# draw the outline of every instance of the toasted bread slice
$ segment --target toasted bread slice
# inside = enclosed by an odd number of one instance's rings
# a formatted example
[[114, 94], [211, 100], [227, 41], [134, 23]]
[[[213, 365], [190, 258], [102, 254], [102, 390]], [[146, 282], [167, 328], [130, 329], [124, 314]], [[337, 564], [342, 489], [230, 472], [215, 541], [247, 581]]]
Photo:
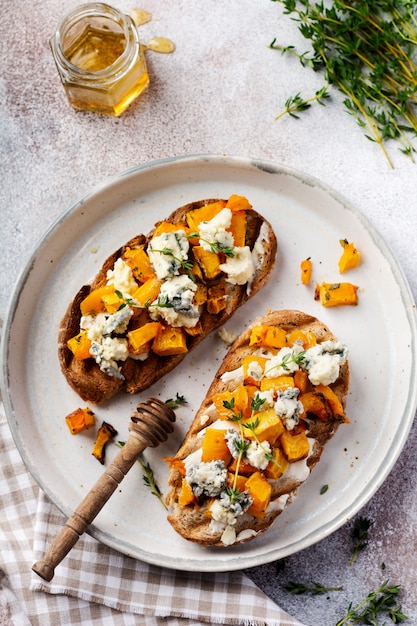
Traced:
[[207, 546], [223, 546], [236, 545], [250, 540], [267, 530], [284, 509], [294, 500], [298, 489], [306, 480], [319, 461], [326, 443], [334, 434], [341, 423], [348, 422], [344, 409], [349, 385], [349, 371], [346, 346], [339, 342], [325, 325], [315, 318], [299, 311], [270, 311], [259, 319], [236, 340], [225, 357], [171, 465], [167, 500], [170, 510], [168, 520], [176, 531], [186, 539]]
[[[95, 404], [100, 404], [122, 390], [132, 394], [144, 390], [170, 371], [183, 360], [184, 356], [203, 340], [210, 333], [225, 323], [241, 305], [261, 289], [270, 277], [276, 259], [277, 241], [271, 225], [253, 209], [246, 199], [233, 195], [229, 200], [210, 199], [193, 202], [177, 209], [147, 235], [139, 235], [130, 240], [107, 259], [91, 284], [83, 286], [69, 305], [61, 323], [58, 338], [58, 352], [61, 369], [71, 387], [85, 400]], [[130, 306], [134, 300], [134, 293], [124, 294], [120, 307], [128, 306], [133, 310], [128, 325], [121, 334], [113, 335], [127, 343], [128, 356], [107, 367], [100, 366], [100, 359], [91, 357], [91, 352], [80, 356], [70, 349], [68, 342], [80, 334], [85, 338], [85, 330], [80, 329], [80, 323], [85, 326], [80, 307], [87, 296], [99, 288], [106, 286], [118, 260], [123, 259], [135, 269], [130, 260], [137, 249], [143, 249], [147, 254], [152, 237], [175, 230], [176, 226], [185, 233], [189, 245], [188, 256], [174, 274], [185, 276], [191, 272], [193, 281], [197, 288], [199, 317], [194, 326], [184, 327], [178, 320], [171, 323], [162, 317], [164, 304], [174, 310], [166, 295], [162, 297], [159, 313], [151, 312], [150, 301], [141, 306]], [[197, 256], [196, 248], [201, 246], [198, 218], [191, 221], [190, 216], [196, 217], [195, 211], [206, 207], [214, 207], [213, 211], [209, 208], [205, 215], [217, 214], [222, 208], [232, 211], [232, 221], [238, 212], [236, 231], [232, 239], [232, 251], [227, 247], [217, 243], [209, 257], [215, 266], [214, 270]], [[169, 345], [155, 353], [151, 340], [134, 352], [127, 337], [129, 332], [156, 320], [160, 323], [159, 329], [180, 328], [181, 346], [176, 350]], [[235, 252], [244, 248], [249, 252], [252, 274], [248, 280], [233, 277], [224, 270], [224, 265]], [[148, 280], [133, 272], [138, 287]], [[164, 259], [175, 259], [172, 250]], [[160, 283], [169, 284], [165, 277]], [[192, 232], [197, 222], [197, 232]], [[116, 290], [116, 294], [120, 295], [121, 288]], [[223, 271], [219, 270], [216, 264], [222, 267]]]

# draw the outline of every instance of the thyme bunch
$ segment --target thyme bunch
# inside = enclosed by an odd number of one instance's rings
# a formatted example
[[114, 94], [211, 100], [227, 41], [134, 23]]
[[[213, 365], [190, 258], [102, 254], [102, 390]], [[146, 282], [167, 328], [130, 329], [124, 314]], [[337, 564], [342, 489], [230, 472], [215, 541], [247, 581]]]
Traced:
[[271, 0], [284, 5], [284, 14], [291, 15], [293, 20], [299, 23], [299, 30], [305, 39], [310, 40], [311, 50], [299, 54], [293, 46], [280, 46], [274, 38], [269, 47], [297, 57], [304, 67], [323, 72], [325, 85], [311, 97], [305, 98], [299, 93], [286, 101], [284, 110], [276, 119], [286, 114], [297, 117], [297, 113], [304, 111], [315, 101], [322, 105], [330, 95], [329, 87], [333, 86], [343, 95], [345, 110], [354, 117], [368, 139], [379, 144], [391, 168], [393, 164], [386, 148], [386, 142], [393, 139], [399, 143], [400, 150], [414, 161], [413, 155], [415, 151], [412, 140], [417, 135], [417, 64], [416, 60], [417, 36], [417, 20], [414, 0], [337, 0], [324, 4], [323, 0], [312, 4], [309, 0]]
[[397, 604], [398, 596], [402, 588], [398, 585], [389, 585], [389, 580], [385, 580], [375, 592], [369, 593], [365, 599], [354, 608], [350, 603], [345, 617], [338, 621], [336, 626], [342, 626], [345, 624], [367, 624], [377, 626], [378, 622], [378, 615], [384, 614], [388, 616], [394, 624], [399, 624], [409, 618], [402, 612], [401, 606]]

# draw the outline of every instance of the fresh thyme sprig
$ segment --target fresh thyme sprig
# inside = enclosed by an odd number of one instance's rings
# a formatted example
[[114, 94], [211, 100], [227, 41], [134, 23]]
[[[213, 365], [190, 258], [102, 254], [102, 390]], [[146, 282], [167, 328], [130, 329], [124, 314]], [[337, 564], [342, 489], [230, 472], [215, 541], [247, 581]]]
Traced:
[[228, 246], [218, 241], [215, 241], [211, 242], [204, 239], [200, 239], [210, 247], [210, 251], [216, 254], [220, 252], [224, 254], [228, 257], [233, 257], [235, 256], [234, 247], [232, 246]]
[[170, 248], [166, 247], [159, 250], [160, 249], [153, 249], [152, 247], [152, 252], [155, 253], [159, 253], [166, 256], [172, 257], [172, 259], [176, 261], [182, 269], [188, 272], [192, 269], [193, 265], [192, 261], [191, 261], [187, 259], [183, 260], [179, 258], [174, 255], [174, 251]]
[[374, 523], [369, 519], [361, 516], [362, 517], [357, 518], [352, 531], [352, 537], [355, 541], [354, 548], [352, 556], [350, 560], [350, 565], [352, 565], [356, 559], [359, 553], [367, 547], [369, 538], [368, 533], [369, 530]]
[[399, 624], [409, 618], [402, 612], [401, 606], [397, 604], [397, 599], [402, 587], [398, 585], [393, 585], [389, 586], [389, 580], [385, 580], [380, 586], [377, 591], [371, 593], [360, 603], [356, 607], [352, 607], [352, 602], [349, 606], [345, 617], [338, 621], [336, 626], [342, 626], [345, 624], [365, 624], [377, 626], [378, 622], [378, 615], [388, 615], [394, 624]]
[[294, 351], [289, 352], [284, 355], [280, 363], [278, 363], [264, 371], [262, 378], [266, 376], [269, 373], [276, 369], [281, 368], [286, 371], [289, 371], [289, 364], [293, 363], [299, 366], [302, 365], [305, 359], [306, 350], [302, 350], [298, 352]]
[[417, 133], [417, 65], [414, 57], [417, 45], [417, 23], [414, 0], [335, 0], [325, 5], [322, 0], [314, 4], [307, 0], [271, 0], [284, 5], [284, 13], [299, 23], [299, 30], [312, 46], [310, 51], [298, 54], [293, 46], [280, 46], [273, 40], [269, 47], [296, 56], [304, 66], [323, 72], [325, 84], [312, 98], [303, 98], [300, 94], [288, 99], [281, 117], [285, 113], [297, 117], [296, 113], [308, 109], [314, 100], [324, 105], [323, 99], [330, 97], [329, 86], [334, 86], [344, 97], [343, 103], [347, 112], [352, 115], [364, 130], [366, 137], [380, 146], [391, 167], [392, 163], [385, 146], [389, 139], [396, 140], [400, 146], [400, 150], [414, 161], [413, 155], [415, 151], [412, 140]]
[[165, 401], [165, 402], [168, 406], [174, 410], [181, 406], [188, 404], [188, 402], [185, 398], [185, 397], [181, 395], [177, 392], [175, 398], [171, 398]]
[[295, 582], [288, 582], [285, 586], [286, 590], [296, 595], [300, 595], [306, 593], [312, 593], [312, 595], [319, 595], [325, 593], [329, 591], [339, 591], [344, 590], [342, 586], [335, 587], [333, 586], [325, 586], [317, 582], [313, 582], [309, 585], [301, 583]]

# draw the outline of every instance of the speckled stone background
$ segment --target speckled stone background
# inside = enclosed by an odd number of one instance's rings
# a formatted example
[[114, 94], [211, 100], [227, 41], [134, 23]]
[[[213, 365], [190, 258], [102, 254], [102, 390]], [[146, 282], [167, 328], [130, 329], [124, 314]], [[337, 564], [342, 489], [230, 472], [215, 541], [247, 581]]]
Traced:
[[[294, 22], [282, 14], [280, 3], [269, 0], [205, 0], [201, 2], [160, 0], [119, 0], [113, 4], [126, 11], [139, 7], [152, 12], [153, 20], [139, 29], [144, 43], [153, 36], [167, 36], [178, 46], [174, 55], [147, 54], [151, 83], [149, 90], [118, 120], [73, 111], [68, 105], [49, 50], [48, 40], [61, 17], [80, 2], [51, 0], [1, 1], [0, 40], [1, 67], [0, 78], [0, 171], [1, 243], [0, 316], [4, 319], [7, 303], [14, 284], [38, 240], [48, 228], [79, 196], [120, 171], [156, 159], [194, 153], [226, 154], [270, 159], [317, 177], [347, 197], [369, 218], [394, 252], [416, 296], [417, 168], [392, 145], [391, 153], [395, 168], [389, 167], [378, 147], [367, 140], [352, 118], [345, 113], [338, 93], [324, 106], [313, 107], [298, 120], [286, 118], [278, 122], [274, 120], [288, 96], [299, 92], [308, 96], [324, 84], [321, 76], [301, 67], [295, 59], [285, 57], [267, 47], [276, 36], [282, 44], [299, 43], [301, 51], [306, 48]], [[356, 603], [387, 578], [403, 587], [401, 600], [410, 624], [417, 624], [417, 498], [417, 431], [414, 425], [404, 450], [390, 475], [361, 513], [373, 521], [369, 546], [350, 567], [352, 521], [320, 543], [286, 559], [284, 569], [273, 563], [246, 572], [280, 606], [308, 626], [333, 626], [344, 614], [350, 601]], [[316, 596], [293, 596], [283, 588], [288, 580], [343, 586], [343, 590]]]

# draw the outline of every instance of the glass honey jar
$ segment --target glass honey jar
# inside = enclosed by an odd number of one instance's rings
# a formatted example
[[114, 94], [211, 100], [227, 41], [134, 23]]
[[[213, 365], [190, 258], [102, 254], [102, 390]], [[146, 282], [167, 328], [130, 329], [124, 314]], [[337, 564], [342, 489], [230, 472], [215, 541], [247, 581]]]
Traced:
[[50, 43], [56, 65], [69, 102], [74, 108], [117, 117], [149, 86], [149, 79], [143, 47], [140, 42], [136, 28], [131, 18], [105, 3], [89, 3], [80, 6], [65, 17], [59, 25]]

